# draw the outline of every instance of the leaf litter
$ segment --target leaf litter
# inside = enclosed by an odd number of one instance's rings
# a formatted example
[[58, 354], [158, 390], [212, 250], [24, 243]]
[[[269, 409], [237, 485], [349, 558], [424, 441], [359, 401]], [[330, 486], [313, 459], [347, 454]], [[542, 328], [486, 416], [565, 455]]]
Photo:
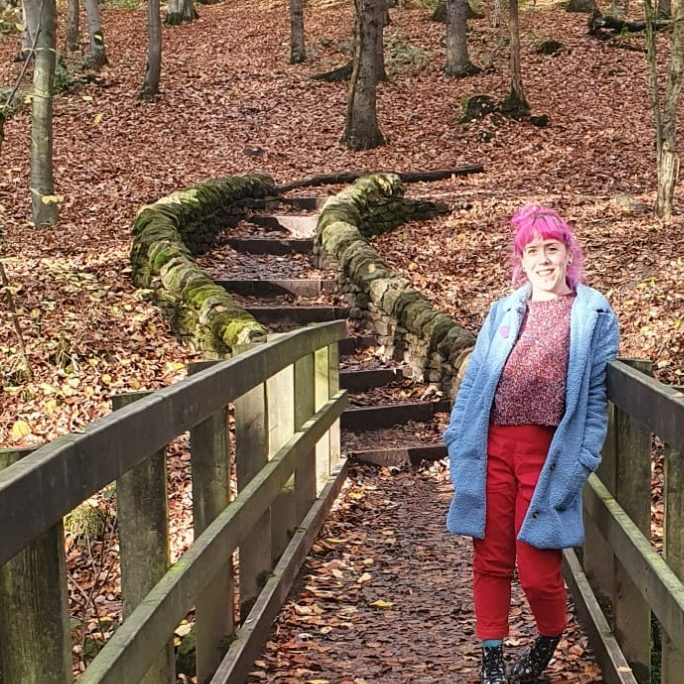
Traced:
[[[388, 146], [355, 155], [341, 145], [347, 85], [310, 81], [309, 76], [345, 62], [349, 55], [352, 15], [347, 3], [312, 3], [306, 15], [310, 62], [300, 66], [287, 65], [289, 27], [285, 2], [251, 2], [203, 6], [199, 22], [165, 29], [163, 98], [146, 105], [136, 99], [145, 60], [142, 45], [129, 36], [144, 34], [145, 8], [103, 10], [111, 65], [79, 94], [61, 94], [55, 101], [55, 175], [61, 215], [59, 227], [37, 233], [29, 225], [29, 113], [23, 109], [6, 121], [0, 189], [3, 226], [2, 257], [11, 280], [34, 377], [27, 380], [8, 316], [0, 318], [0, 444], [13, 447], [39, 444], [82, 427], [109, 411], [112, 393], [157, 389], [185, 376], [184, 365], [198, 356], [174, 338], [146, 292], [133, 289], [128, 276], [129, 227], [137, 208], [170, 192], [214, 176], [253, 172], [269, 172], [279, 181], [347, 169], [418, 170], [482, 162], [486, 173], [410, 187], [408, 193], [441, 198], [453, 207], [452, 213], [430, 222], [406, 225], [374, 241], [390, 265], [470, 330], [476, 331], [491, 301], [507, 290], [508, 216], [524, 202], [551, 203], [575, 223], [586, 250], [587, 281], [608, 294], [621, 322], [624, 355], [651, 358], [658, 378], [680, 385], [683, 371], [684, 235], [680, 214], [667, 227], [642, 208], [654, 202], [655, 177], [652, 127], [643, 55], [607, 46], [586, 36], [584, 18], [539, 4], [521, 12], [523, 75], [532, 108], [551, 117], [547, 129], [490, 118], [463, 126], [457, 123], [463, 98], [483, 91], [502, 98], [508, 90], [507, 55], [488, 19], [471, 22], [471, 57], [487, 69], [475, 78], [454, 81], [443, 75], [443, 27], [425, 20], [430, 11], [416, 6], [393, 11], [387, 41], [419, 48], [429, 59], [393, 70], [393, 80], [379, 88], [379, 118]], [[446, 506], [449, 485], [444, 472], [437, 467], [397, 475], [359, 470], [309, 560], [310, 586], [337, 599], [304, 593], [298, 603], [312, 622], [298, 625], [281, 616], [275, 634], [290, 634], [287, 641], [271, 641], [254, 674], [255, 680], [312, 681], [399, 681], [407, 671], [415, 682], [442, 680], [444, 672], [463, 672], [465, 682], [476, 666], [466, 588], [466, 549], [443, 534], [439, 505]], [[583, 640], [573, 632], [553, 669], [555, 681], [600, 681]], [[179, 451], [170, 465], [173, 495], [181, 504], [173, 516], [175, 554], [188, 545], [190, 520], [186, 462]], [[12, 64], [16, 38], [0, 36], [1, 81], [12, 84], [21, 66]], [[105, 572], [102, 595], [108, 615], [117, 615], [118, 587]], [[565, 48], [552, 58], [534, 50], [540, 35], [559, 39]], [[104, 561], [117, 550], [105, 530], [93, 549]], [[422, 587], [439, 588], [439, 600], [422, 608]], [[227, 250], [219, 258], [236, 262], [243, 258]], [[418, 558], [426, 575], [410, 575]], [[358, 656], [367, 672], [360, 672], [349, 662]], [[330, 642], [301, 637], [318, 632]], [[89, 631], [96, 631], [91, 599]], [[331, 651], [345, 649], [331, 665]]]

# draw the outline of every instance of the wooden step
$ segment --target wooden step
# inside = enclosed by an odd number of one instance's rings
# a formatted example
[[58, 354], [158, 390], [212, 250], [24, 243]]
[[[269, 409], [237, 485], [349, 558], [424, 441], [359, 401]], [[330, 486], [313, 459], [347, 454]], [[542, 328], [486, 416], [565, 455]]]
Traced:
[[229, 280], [218, 280], [214, 282], [231, 292], [243, 296], [268, 297], [285, 294], [306, 297], [314, 297], [335, 292], [337, 288], [337, 281], [333, 280], [301, 279], [258, 279], [231, 279]]
[[382, 466], [393, 466], [400, 467], [418, 464], [425, 461], [437, 461], [447, 457], [447, 447], [442, 443], [433, 445], [399, 448], [375, 449], [367, 449], [350, 451], [345, 455], [351, 460], [360, 463]]
[[246, 198], [233, 202], [232, 208], [241, 214], [243, 209], [249, 209], [272, 210], [286, 204], [296, 209], [308, 211], [317, 210], [322, 208], [330, 196], [325, 195], [323, 196], [304, 196], [288, 197], [288, 196], [264, 198]]
[[403, 371], [399, 368], [390, 368], [386, 369], [354, 370], [341, 370], [340, 375], [340, 385], [341, 389], [346, 389], [353, 392], [358, 392], [366, 390], [370, 388], [387, 386], [397, 379], [403, 379]]
[[259, 254], [282, 255], [297, 253], [311, 253], [313, 250], [313, 240], [310, 238], [286, 238], [230, 237], [220, 241], [220, 244], [227, 245], [232, 248], [241, 253]]
[[[286, 231], [294, 238], [312, 238], [315, 234], [318, 219], [318, 215], [279, 214], [267, 215], [263, 215], [255, 214], [245, 219], [246, 222], [263, 228], [264, 232], [273, 231]], [[266, 236], [271, 240], [274, 236]]]
[[339, 341], [339, 350], [340, 356], [353, 356], [359, 351], [376, 345], [377, 343], [376, 338], [371, 335], [365, 335], [361, 336], [352, 336], [344, 338]]
[[412, 421], [425, 422], [431, 420], [437, 412], [448, 412], [450, 408], [450, 403], [447, 399], [434, 402], [410, 402], [370, 407], [352, 407], [345, 410], [341, 417], [341, 428], [355, 430], [369, 430], [383, 428]]
[[338, 306], [306, 306], [286, 305], [266, 306], [258, 305], [244, 307], [246, 311], [252, 314], [256, 320], [265, 325], [277, 323], [291, 323], [305, 325], [309, 323], [334, 321], [347, 318], [350, 308]]

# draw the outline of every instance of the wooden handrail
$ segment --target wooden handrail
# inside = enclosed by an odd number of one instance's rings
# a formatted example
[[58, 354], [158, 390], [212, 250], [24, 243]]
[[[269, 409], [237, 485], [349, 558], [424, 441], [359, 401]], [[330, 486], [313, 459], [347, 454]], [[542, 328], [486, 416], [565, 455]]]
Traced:
[[[345, 335], [345, 323], [339, 321], [313, 326], [293, 332], [211, 367], [94, 422], [81, 433], [68, 435], [40, 448], [0, 473], [0, 566], [21, 549], [87, 498], [189, 429], [305, 355], [336, 342]], [[23, 514], [29, 509], [32, 515]]]
[[674, 448], [684, 451], [684, 397], [675, 389], [666, 385], [619, 360], [609, 363], [607, 371], [607, 383], [608, 397], [617, 407], [637, 420], [649, 431], [654, 433]]

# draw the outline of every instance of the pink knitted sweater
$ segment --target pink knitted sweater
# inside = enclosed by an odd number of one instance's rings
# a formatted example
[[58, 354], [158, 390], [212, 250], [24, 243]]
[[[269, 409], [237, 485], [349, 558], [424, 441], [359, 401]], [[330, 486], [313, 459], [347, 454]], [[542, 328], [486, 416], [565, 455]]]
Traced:
[[574, 298], [574, 294], [547, 301], [529, 301], [517, 341], [505, 364], [497, 389], [490, 419], [491, 423], [498, 425], [510, 425], [531, 424], [553, 426], [559, 425], [565, 407], [565, 389], [569, 351], [570, 313]]

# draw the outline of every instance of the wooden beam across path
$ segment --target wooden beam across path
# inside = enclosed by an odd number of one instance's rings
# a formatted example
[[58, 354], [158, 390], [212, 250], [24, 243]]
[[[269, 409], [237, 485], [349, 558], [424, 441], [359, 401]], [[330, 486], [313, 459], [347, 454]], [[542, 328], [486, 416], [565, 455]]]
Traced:
[[346, 320], [350, 311], [348, 307], [323, 305], [246, 305], [243, 309], [250, 313], [256, 320], [265, 325], [280, 323], [286, 323], [302, 325], [318, 322], [340, 320]]
[[432, 419], [435, 413], [450, 411], [450, 400], [442, 400], [433, 402], [410, 402], [393, 404], [381, 406], [361, 407], [351, 407], [344, 412], [341, 422], [342, 428], [354, 430], [367, 429], [369, 425], [378, 428], [389, 427], [398, 423], [405, 423], [410, 420], [419, 421], [428, 421]]
[[228, 291], [243, 296], [270, 297], [285, 294], [304, 297], [314, 297], [335, 292], [338, 286], [337, 280], [332, 279], [227, 279], [213, 281]]
[[200, 597], [208, 578], [213, 577], [224, 565], [279, 494], [304, 455], [311, 451], [343, 411], [346, 401], [346, 393], [340, 392], [310, 418], [277, 452], [273, 457], [237, 496], [233, 503], [216, 518], [146, 597], [127, 620], [121, 625], [79, 679], [82, 684], [117, 684], [138, 682], [169, 637], [169, 625], [178, 624]]
[[[335, 343], [345, 335], [345, 321], [312, 326], [285, 334], [275, 340], [209, 368], [94, 422], [81, 433], [68, 435], [40, 448], [0, 473], [0, 565], [90, 496], [186, 431], [283, 369], [302, 356]], [[31, 516], [24, 515], [25, 510], [31, 510]]]
[[[320, 175], [305, 179], [297, 180], [277, 186], [277, 190], [282, 193], [303, 187], [309, 187], [333, 184], [352, 183], [362, 176], [371, 175], [375, 173], [387, 173], [387, 171], [369, 171], [355, 172], [351, 171]], [[466, 175], [484, 172], [484, 167], [479, 164], [476, 164], [437, 170], [396, 173], [404, 183], [419, 182], [427, 182], [446, 179], [456, 176]]]
[[294, 253], [307, 254], [311, 253], [313, 249], [313, 240], [309, 238], [287, 238], [229, 237], [219, 241], [217, 244], [222, 245], [226, 245], [240, 253], [261, 254], [278, 255], [282, 256]]

